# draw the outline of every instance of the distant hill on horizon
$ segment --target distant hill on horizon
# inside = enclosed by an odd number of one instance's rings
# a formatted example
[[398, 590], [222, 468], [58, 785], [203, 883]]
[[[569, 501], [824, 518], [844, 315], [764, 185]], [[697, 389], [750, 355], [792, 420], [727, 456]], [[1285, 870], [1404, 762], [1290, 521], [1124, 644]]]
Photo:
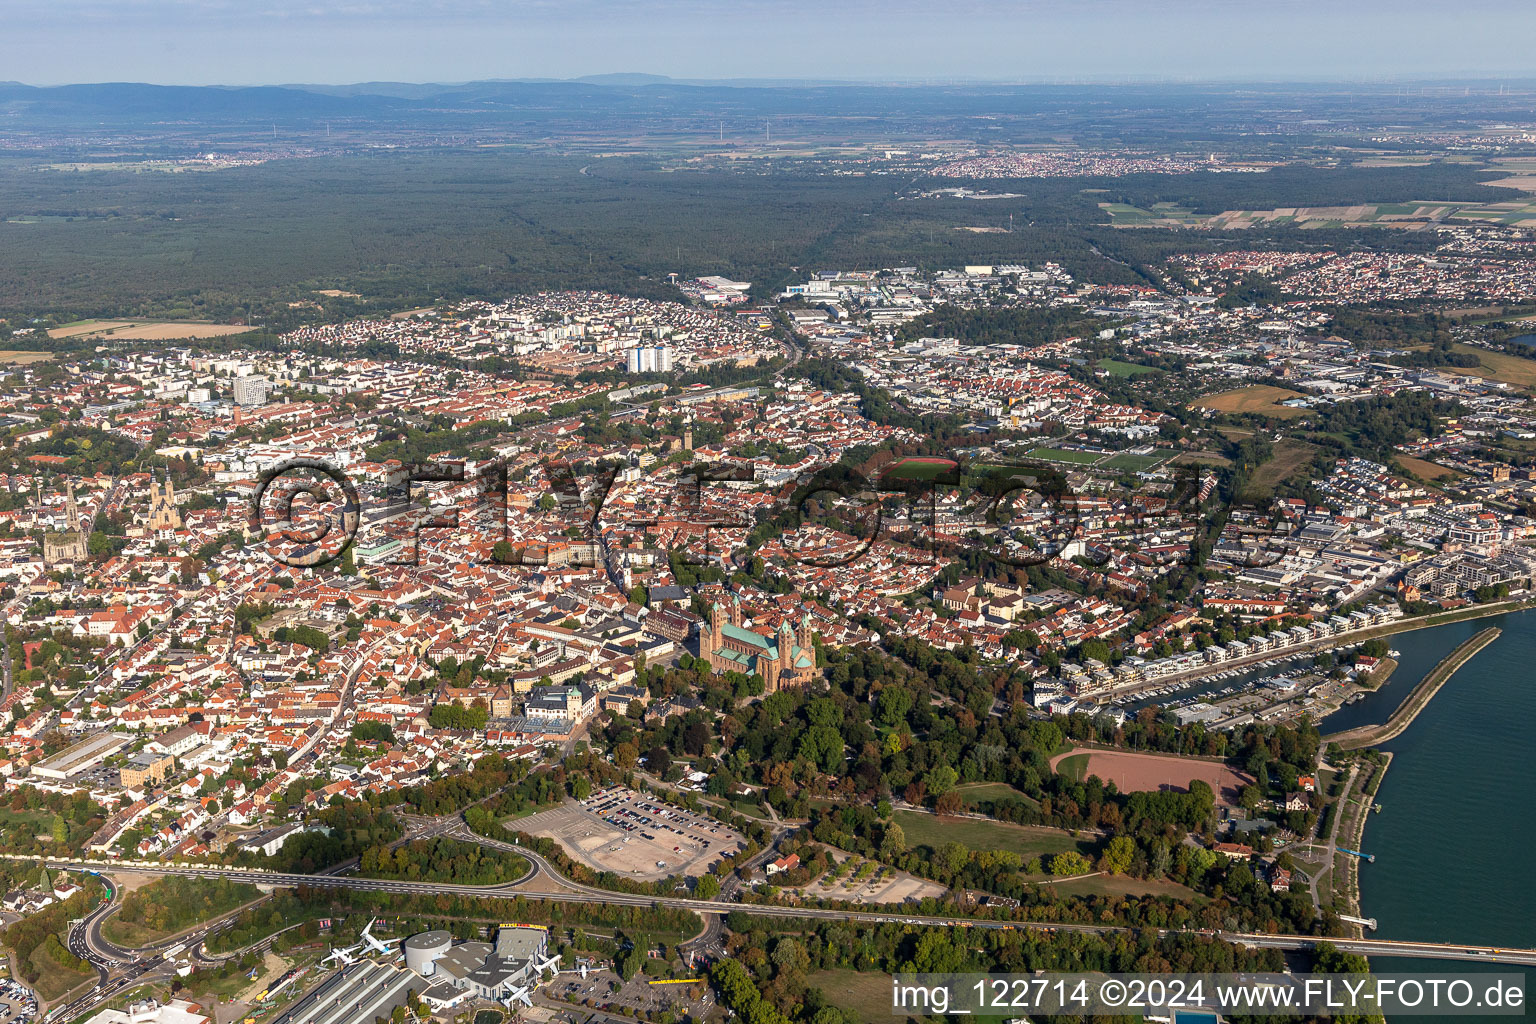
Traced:
[[[514, 114], [525, 122], [599, 116], [725, 117], [868, 116], [904, 115], [970, 117], [1092, 109], [1110, 100], [1128, 116], [1151, 112], [1206, 111], [1210, 104], [1248, 103], [1263, 97], [1345, 101], [1396, 98], [1399, 83], [1120, 83], [888, 82], [784, 79], [692, 80], [638, 72], [616, 72], [564, 80], [548, 79], [479, 80], [462, 83], [414, 83], [379, 81], [338, 85], [292, 83], [277, 85], [163, 85], [129, 82], [37, 86], [16, 82], [0, 83], [0, 114], [9, 126], [107, 125], [162, 121], [198, 123], [202, 119], [278, 122], [288, 119], [350, 119], [458, 128], [487, 123], [486, 114]], [[1527, 108], [1536, 82], [1505, 83], [1494, 112]], [[1487, 116], [1490, 96], [1460, 97], [1446, 91], [1432, 101], [1448, 112], [1473, 103]]]

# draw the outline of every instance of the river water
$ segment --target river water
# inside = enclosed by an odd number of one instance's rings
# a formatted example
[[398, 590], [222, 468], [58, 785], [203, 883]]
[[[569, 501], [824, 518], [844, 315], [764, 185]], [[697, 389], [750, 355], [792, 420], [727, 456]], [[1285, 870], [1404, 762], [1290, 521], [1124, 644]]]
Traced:
[[[1379, 927], [1372, 937], [1536, 948], [1536, 799], [1531, 788], [1531, 769], [1536, 751], [1536, 611], [1526, 611], [1389, 636], [1390, 645], [1401, 652], [1398, 669], [1383, 688], [1324, 720], [1325, 733], [1383, 721], [1422, 678], [1458, 644], [1493, 624], [1504, 632], [1455, 673], [1401, 736], [1383, 746], [1395, 755], [1376, 798], [1382, 809], [1367, 820], [1362, 846], [1376, 861], [1360, 866], [1364, 916], [1377, 918]], [[1469, 970], [1476, 966], [1372, 958], [1378, 971]]]

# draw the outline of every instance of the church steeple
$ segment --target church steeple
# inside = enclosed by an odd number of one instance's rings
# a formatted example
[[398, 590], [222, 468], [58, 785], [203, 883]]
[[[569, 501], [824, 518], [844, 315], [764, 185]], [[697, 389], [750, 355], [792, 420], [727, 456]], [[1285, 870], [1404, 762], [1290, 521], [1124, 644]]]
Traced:
[[88, 557], [87, 532], [90, 524], [83, 516], [75, 497], [72, 482], [66, 481], [65, 528], [62, 532], [46, 533], [43, 539], [43, 552], [45, 564], [52, 565], [62, 562], [80, 562]]
[[67, 502], [66, 507], [66, 521], [68, 531], [77, 533], [81, 531], [81, 516], [74, 494], [72, 481], [66, 483]]

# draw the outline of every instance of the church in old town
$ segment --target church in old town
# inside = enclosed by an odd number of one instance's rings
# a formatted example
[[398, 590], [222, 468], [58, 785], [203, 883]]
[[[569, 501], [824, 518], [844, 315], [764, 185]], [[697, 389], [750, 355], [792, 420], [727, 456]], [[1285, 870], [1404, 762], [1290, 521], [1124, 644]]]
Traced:
[[709, 622], [700, 632], [700, 656], [716, 672], [737, 671], [747, 675], [757, 674], [764, 680], [764, 693], [772, 693], [784, 688], [803, 685], [815, 678], [816, 656], [812, 638], [811, 620], [808, 613], [802, 616], [798, 629], [793, 627], [787, 619], [772, 634], [762, 634], [744, 626], [739, 599], [734, 595], [711, 606]]

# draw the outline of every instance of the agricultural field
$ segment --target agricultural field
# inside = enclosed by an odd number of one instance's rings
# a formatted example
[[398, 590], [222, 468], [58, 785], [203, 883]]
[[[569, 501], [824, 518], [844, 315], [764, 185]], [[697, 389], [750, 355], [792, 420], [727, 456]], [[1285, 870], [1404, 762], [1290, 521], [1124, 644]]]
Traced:
[[132, 321], [112, 320], [97, 320], [93, 319], [73, 322], [62, 326], [50, 329], [47, 333], [50, 338], [61, 339], [111, 331], [132, 326]]
[[1161, 202], [1144, 209], [1132, 205], [1120, 203], [1099, 203], [1099, 207], [1110, 216], [1112, 227], [1193, 227], [1201, 218], [1188, 208], [1172, 202]]
[[24, 365], [50, 360], [54, 357], [52, 353], [47, 352], [20, 350], [0, 350], [0, 363]]
[[1268, 385], [1253, 385], [1208, 396], [1190, 403], [1191, 407], [1232, 414], [1255, 414], [1285, 418], [1295, 418], [1305, 415], [1306, 410], [1284, 406], [1278, 403], [1289, 399], [1305, 397], [1301, 393]]
[[1509, 177], [1485, 182], [1491, 186], [1515, 189], [1527, 192], [1536, 192], [1536, 174], [1525, 173], [1523, 174], [1514, 174]]
[[48, 330], [49, 337], [56, 339], [85, 338], [101, 338], [155, 341], [213, 338], [250, 332], [253, 328], [247, 325], [176, 321], [85, 320]]
[[1421, 459], [1405, 456], [1398, 456], [1396, 460], [1406, 471], [1425, 480], [1433, 481], [1445, 478], [1459, 478], [1459, 474], [1449, 468]]
[[1479, 358], [1481, 365], [1468, 368], [1458, 368], [1460, 372], [1492, 380], [1502, 381], [1530, 392], [1536, 392], [1536, 359], [1529, 359], [1521, 356], [1458, 344], [1453, 344], [1453, 352], [1474, 354]]

